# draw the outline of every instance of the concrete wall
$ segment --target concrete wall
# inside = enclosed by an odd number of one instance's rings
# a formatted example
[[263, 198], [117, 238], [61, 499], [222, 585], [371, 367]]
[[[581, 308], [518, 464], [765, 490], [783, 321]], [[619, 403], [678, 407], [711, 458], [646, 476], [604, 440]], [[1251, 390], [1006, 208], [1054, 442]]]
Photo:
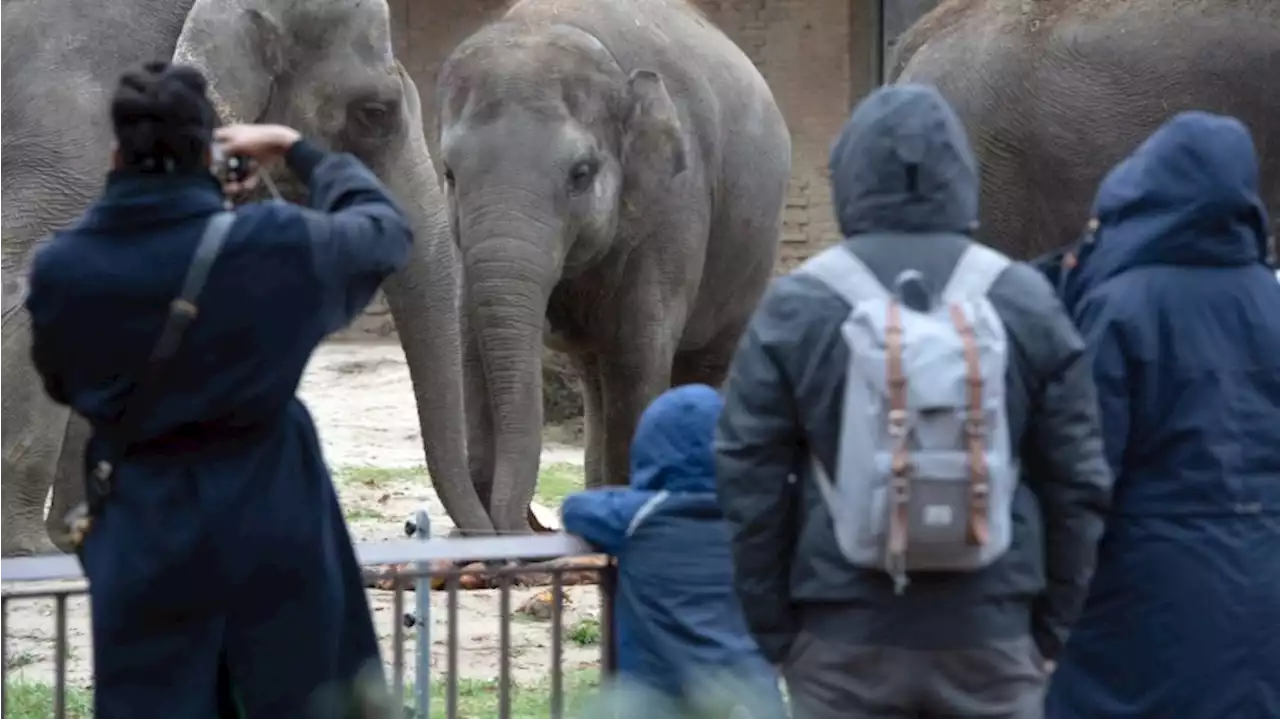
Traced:
[[[871, 0], [696, 0], [699, 7], [747, 53], [764, 74], [786, 117], [793, 136], [793, 173], [786, 204], [779, 271], [789, 269], [822, 247], [838, 239], [826, 170], [828, 148], [856, 100], [872, 86], [874, 29]], [[507, 0], [391, 0], [397, 54], [419, 84], [429, 144], [435, 149], [435, 105], [434, 82], [437, 71], [453, 48], [486, 22], [499, 17], [507, 4]], [[368, 316], [343, 335], [349, 338], [392, 335], [393, 331], [384, 302], [377, 301]]]

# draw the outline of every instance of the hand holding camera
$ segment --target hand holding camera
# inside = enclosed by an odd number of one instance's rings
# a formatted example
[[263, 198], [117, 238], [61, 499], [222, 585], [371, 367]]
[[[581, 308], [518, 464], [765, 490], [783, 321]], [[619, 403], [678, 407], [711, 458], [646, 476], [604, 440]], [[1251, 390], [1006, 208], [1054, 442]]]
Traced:
[[218, 128], [215, 132], [215, 164], [222, 166], [226, 192], [230, 195], [239, 195], [252, 189], [257, 183], [257, 172], [261, 166], [285, 154], [302, 136], [294, 129], [280, 125], [236, 124]]

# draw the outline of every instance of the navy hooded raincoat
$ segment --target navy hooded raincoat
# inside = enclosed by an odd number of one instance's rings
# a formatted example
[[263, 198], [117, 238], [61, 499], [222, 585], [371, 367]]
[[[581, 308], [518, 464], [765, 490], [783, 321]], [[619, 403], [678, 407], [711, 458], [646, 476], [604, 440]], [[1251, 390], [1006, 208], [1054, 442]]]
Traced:
[[[113, 489], [83, 546], [82, 561], [91, 584], [96, 719], [208, 719], [215, 715], [215, 687], [220, 664], [243, 715], [252, 718], [336, 716], [343, 690], [358, 675], [380, 683], [382, 670], [361, 577], [311, 417], [294, 393], [313, 349], [366, 306], [382, 280], [405, 262], [413, 235], [383, 185], [351, 155], [325, 154], [302, 140], [285, 157], [295, 174], [308, 183], [312, 209], [281, 203], [257, 203], [240, 209], [200, 297], [199, 310], [161, 384], [160, 397], [113, 479]], [[91, 466], [102, 453], [101, 432], [118, 421], [158, 336], [209, 219], [223, 207], [222, 189], [210, 173], [153, 174], [119, 171], [110, 174], [103, 194], [74, 226], [55, 235], [34, 260], [27, 303], [33, 326], [33, 358], [51, 397], [87, 418], [96, 431], [86, 454]]]
[[1114, 500], [1088, 601], [1053, 678], [1047, 709], [1051, 719], [1219, 719], [1280, 717], [1280, 285], [1265, 260], [1268, 221], [1258, 193], [1258, 160], [1248, 131], [1235, 119], [1185, 112], [1167, 123], [1104, 179], [1094, 207], [1099, 229], [1082, 245], [1078, 266], [1065, 277], [1065, 299], [1089, 344], [1099, 393], [1108, 457], [1117, 477]]
[[[568, 497], [562, 508], [565, 529], [618, 558], [619, 578], [616, 612], [618, 670], [621, 676], [678, 700], [696, 701], [707, 688], [699, 682], [729, 678], [748, 687], [750, 716], [774, 718], [782, 714], [777, 675], [762, 657], [747, 628], [733, 585], [729, 531], [716, 500], [713, 432], [724, 402], [713, 387], [689, 384], [663, 393], [642, 415], [631, 447], [631, 487], [591, 490]], [[659, 716], [651, 705], [646, 716]]]

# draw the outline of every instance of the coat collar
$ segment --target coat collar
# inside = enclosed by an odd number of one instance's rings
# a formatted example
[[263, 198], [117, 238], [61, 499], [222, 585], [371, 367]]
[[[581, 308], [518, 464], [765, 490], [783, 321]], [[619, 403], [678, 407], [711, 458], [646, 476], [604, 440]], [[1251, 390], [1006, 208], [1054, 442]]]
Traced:
[[81, 226], [86, 229], [138, 228], [212, 214], [224, 207], [224, 196], [217, 180], [212, 174], [205, 172], [161, 174], [116, 170], [108, 174], [104, 192], [85, 214]]

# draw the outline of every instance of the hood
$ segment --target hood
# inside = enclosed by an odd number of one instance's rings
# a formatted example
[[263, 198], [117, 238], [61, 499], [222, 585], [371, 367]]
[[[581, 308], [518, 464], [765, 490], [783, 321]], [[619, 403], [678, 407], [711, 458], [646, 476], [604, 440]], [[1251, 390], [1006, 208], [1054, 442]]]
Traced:
[[976, 164], [964, 128], [955, 113], [937, 90], [925, 85], [905, 84], [879, 88], [858, 104], [830, 152], [830, 174], [840, 227], [845, 237], [874, 232], [926, 233], [933, 232], [973, 233], [978, 223], [979, 178]]
[[1259, 195], [1259, 164], [1249, 129], [1236, 119], [1197, 111], [1180, 113], [1159, 128], [1133, 154], [1110, 171], [1101, 184], [1093, 208], [1096, 230], [1081, 252], [1078, 268], [1067, 283], [1068, 305], [1072, 305], [1091, 288], [1130, 269], [1151, 265], [1202, 266], [1238, 266], [1266, 262], [1268, 217]]
[[640, 418], [630, 452], [631, 470], [631, 485], [634, 489], [650, 491], [667, 490], [672, 492], [711, 493], [715, 492], [715, 469], [713, 438], [716, 424], [724, 402], [716, 389], [706, 385], [696, 384], [677, 387], [662, 394], [647, 408]]

